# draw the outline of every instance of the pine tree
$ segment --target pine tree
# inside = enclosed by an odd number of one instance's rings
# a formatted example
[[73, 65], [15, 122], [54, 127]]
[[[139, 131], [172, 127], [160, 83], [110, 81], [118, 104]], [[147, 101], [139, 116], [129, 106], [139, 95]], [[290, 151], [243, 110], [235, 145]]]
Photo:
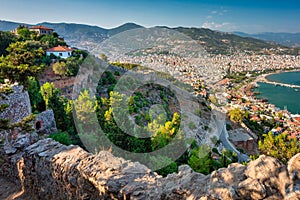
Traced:
[[298, 153], [300, 153], [300, 144], [296, 139], [292, 139], [287, 136], [289, 135], [284, 133], [277, 136], [273, 136], [272, 132], [267, 133], [269, 134], [264, 134], [263, 137], [264, 137], [263, 141], [259, 141], [259, 149], [261, 154], [263, 154], [274, 157], [274, 158], [278, 159], [284, 163], [287, 163], [290, 158], [291, 158]]

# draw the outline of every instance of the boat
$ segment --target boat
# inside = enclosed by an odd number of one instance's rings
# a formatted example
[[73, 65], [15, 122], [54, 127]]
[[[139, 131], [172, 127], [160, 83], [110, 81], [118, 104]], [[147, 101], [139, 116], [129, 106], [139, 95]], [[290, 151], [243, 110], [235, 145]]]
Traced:
[[299, 92], [299, 89], [294, 89], [295, 92]]

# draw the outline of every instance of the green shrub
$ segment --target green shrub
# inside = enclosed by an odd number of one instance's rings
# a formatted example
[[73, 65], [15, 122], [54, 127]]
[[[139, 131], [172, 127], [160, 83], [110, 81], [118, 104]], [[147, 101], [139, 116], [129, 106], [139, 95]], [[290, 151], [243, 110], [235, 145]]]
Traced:
[[71, 140], [68, 134], [69, 133], [63, 132], [58, 132], [54, 134], [52, 134], [48, 137], [51, 138], [56, 141], [60, 143], [65, 145], [69, 145], [71, 144]]
[[119, 71], [115, 71], [114, 74], [116, 76], [120, 76], [120, 75]]
[[177, 162], [172, 162], [172, 163], [165, 167], [161, 169], [155, 171], [158, 173], [158, 174], [163, 176], [164, 177], [165, 177], [169, 174], [173, 173], [177, 173], [178, 171], [178, 167], [176, 163]]
[[227, 131], [232, 130], [232, 128], [230, 124], [226, 123], [226, 129]]

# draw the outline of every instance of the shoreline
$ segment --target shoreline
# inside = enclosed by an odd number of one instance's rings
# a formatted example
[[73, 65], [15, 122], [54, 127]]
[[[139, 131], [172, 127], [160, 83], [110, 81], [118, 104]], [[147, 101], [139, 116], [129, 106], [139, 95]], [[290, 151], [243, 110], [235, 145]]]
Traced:
[[284, 73], [295, 72], [300, 72], [300, 68], [292, 70], [278, 70], [274, 72], [263, 74], [259, 76], [253, 81], [250, 83], [254, 83], [257, 84], [258, 82], [262, 82], [270, 84], [277, 85], [285, 87], [296, 88], [300, 88], [300, 85], [286, 84], [288, 83], [277, 82], [268, 80], [267, 77], [272, 75]]
[[[263, 74], [259, 76], [254, 80], [247, 85], [252, 85], [252, 92], [250, 96], [250, 97], [254, 99], [259, 100], [259, 99], [253, 90], [254, 88], [258, 88], [259, 87], [258, 82], [261, 82], [274, 85], [278, 85], [284, 87], [296, 88], [300, 88], [300, 86], [298, 85], [284, 84], [284, 83], [268, 81], [266, 77], [274, 74], [278, 74], [290, 72], [300, 72], [300, 69], [297, 69], [293, 70], [278, 70], [274, 72]], [[283, 111], [284, 110], [278, 107], [273, 103], [270, 102], [269, 99], [265, 99], [268, 101], [265, 103], [275, 105], [275, 107], [281, 111]], [[299, 113], [292, 113], [291, 111], [287, 110], [291, 115], [299, 115]], [[297, 87], [292, 87], [295, 86]]]

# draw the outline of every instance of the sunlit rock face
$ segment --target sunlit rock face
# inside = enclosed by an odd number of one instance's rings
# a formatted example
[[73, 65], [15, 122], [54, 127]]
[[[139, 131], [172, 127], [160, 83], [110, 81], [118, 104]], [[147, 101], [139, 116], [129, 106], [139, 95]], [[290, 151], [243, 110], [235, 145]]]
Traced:
[[287, 167], [274, 158], [265, 156], [261, 156], [256, 160], [251, 162], [246, 166], [239, 164], [232, 164], [225, 168], [220, 169], [207, 176], [193, 171], [190, 167], [185, 165], [180, 167], [178, 174], [171, 174], [164, 178], [158, 175], [139, 163], [129, 161], [113, 156], [110, 152], [103, 151], [96, 155], [91, 154], [76, 146], [64, 146], [50, 139], [44, 139], [28, 147], [24, 151], [9, 156], [5, 155], [4, 163], [1, 164], [1, 173], [20, 184], [24, 189], [26, 195], [30, 194], [33, 199], [173, 199], [267, 199], [300, 199], [299, 187], [300, 183], [299, 174], [299, 170], [300, 154], [296, 155], [289, 161]]

